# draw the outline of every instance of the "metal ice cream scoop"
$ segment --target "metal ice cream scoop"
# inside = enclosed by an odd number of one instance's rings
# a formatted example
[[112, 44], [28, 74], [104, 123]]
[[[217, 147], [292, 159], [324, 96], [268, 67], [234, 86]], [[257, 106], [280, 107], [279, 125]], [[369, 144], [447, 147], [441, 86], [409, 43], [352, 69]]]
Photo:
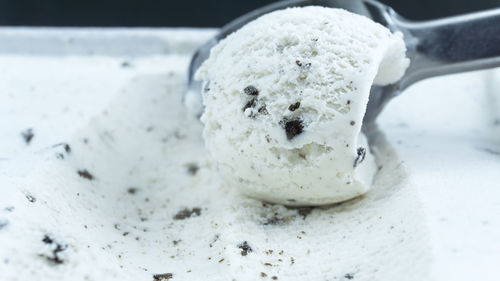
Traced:
[[416, 82], [426, 78], [442, 75], [489, 68], [500, 66], [500, 8], [458, 16], [426, 21], [411, 21], [400, 16], [391, 8], [374, 0], [291, 0], [274, 3], [253, 11], [238, 18], [223, 27], [216, 36], [199, 48], [192, 58], [189, 68], [188, 81], [188, 90], [184, 98], [197, 99], [201, 102], [201, 85], [193, 79], [194, 74], [200, 65], [208, 58], [210, 49], [221, 40], [247, 23], [269, 12], [290, 7], [300, 7], [312, 5], [344, 9], [353, 13], [363, 15], [383, 25], [392, 31], [399, 31], [403, 33], [408, 55], [411, 62], [403, 78], [394, 84], [383, 86], [372, 86], [369, 101], [364, 119], [365, 129], [372, 124], [388, 102], [408, 87]]

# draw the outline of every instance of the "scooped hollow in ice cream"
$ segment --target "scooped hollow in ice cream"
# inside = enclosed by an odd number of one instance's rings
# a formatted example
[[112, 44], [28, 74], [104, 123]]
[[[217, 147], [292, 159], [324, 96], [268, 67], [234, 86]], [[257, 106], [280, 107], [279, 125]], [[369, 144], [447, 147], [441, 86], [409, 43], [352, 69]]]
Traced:
[[360, 131], [372, 84], [383, 85], [395, 82], [401, 78], [410, 61], [405, 56], [406, 49], [400, 33], [394, 33], [365, 17], [339, 9], [311, 6], [302, 8], [291, 8], [269, 13], [249, 23], [223, 40], [211, 50], [210, 57], [198, 70], [196, 78], [205, 81], [202, 92], [205, 109], [201, 119], [205, 126], [204, 131], [205, 144], [227, 183], [242, 190], [247, 195], [267, 201], [291, 205], [318, 205], [338, 202], [353, 198], [369, 190], [376, 168], [375, 161], [369, 149], [365, 135]]

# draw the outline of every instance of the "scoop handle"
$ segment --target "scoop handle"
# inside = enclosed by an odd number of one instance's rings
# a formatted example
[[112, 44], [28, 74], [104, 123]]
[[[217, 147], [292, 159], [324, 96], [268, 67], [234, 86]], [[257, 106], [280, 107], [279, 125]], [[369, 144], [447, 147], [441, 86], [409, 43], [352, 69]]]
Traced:
[[400, 85], [401, 90], [420, 80], [430, 77], [461, 72], [491, 68], [500, 66], [500, 8], [490, 10], [436, 20], [426, 21], [412, 21], [405, 19], [393, 12], [391, 16], [393, 27], [403, 32], [411, 63]]

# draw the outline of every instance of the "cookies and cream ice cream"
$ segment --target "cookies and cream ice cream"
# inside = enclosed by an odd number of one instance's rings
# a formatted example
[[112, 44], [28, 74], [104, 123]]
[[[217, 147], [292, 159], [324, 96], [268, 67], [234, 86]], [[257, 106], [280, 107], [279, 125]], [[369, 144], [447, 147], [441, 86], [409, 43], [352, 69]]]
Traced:
[[268, 201], [290, 205], [318, 205], [343, 201], [364, 193], [369, 189], [376, 169], [374, 159], [369, 150], [366, 138], [360, 131], [372, 84], [383, 85], [395, 82], [402, 77], [409, 61], [405, 56], [406, 49], [400, 33], [393, 34], [389, 30], [365, 17], [339, 9], [310, 6], [302, 8], [292, 8], [267, 14], [249, 23], [222, 41], [212, 49], [209, 59], [201, 66], [196, 77], [204, 81], [203, 96], [205, 110], [201, 120], [205, 124], [204, 135], [206, 146], [229, 185], [240, 187], [245, 194]]

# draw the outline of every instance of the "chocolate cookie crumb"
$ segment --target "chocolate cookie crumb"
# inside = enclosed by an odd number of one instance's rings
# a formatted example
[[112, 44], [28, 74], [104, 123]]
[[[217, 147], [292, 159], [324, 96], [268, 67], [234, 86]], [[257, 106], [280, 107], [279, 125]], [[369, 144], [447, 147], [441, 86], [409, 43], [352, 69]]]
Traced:
[[279, 217], [277, 213], [274, 213], [272, 217], [268, 218], [263, 224], [264, 225], [275, 225], [284, 224], [287, 220], [285, 218]]
[[130, 233], [129, 232], [125, 232], [121, 235], [126, 236]]
[[350, 105], [351, 101], [352, 100], [347, 100], [347, 105]]
[[45, 253], [39, 255], [45, 258], [49, 261], [55, 264], [62, 264], [65, 262], [64, 261], [60, 255], [60, 253], [67, 249], [67, 245], [63, 243], [57, 242], [54, 238], [47, 234], [43, 236], [42, 242], [44, 243], [51, 246], [51, 250], [50, 255], [45, 254]]
[[7, 220], [0, 220], [0, 230], [1, 230], [6, 227], [9, 223]]
[[128, 193], [133, 195], [137, 193], [136, 192], [139, 190], [135, 187], [131, 187], [127, 189], [127, 191]]
[[297, 211], [298, 215], [302, 216], [303, 220], [305, 220], [307, 216], [311, 213], [314, 208], [315, 207], [301, 207], [297, 209]]
[[64, 149], [67, 154], [70, 154], [71, 152], [71, 146], [70, 148], [69, 144], [65, 143], [59, 143], [54, 145], [51, 147], [55, 147], [54, 148], [59, 146], [63, 146]]
[[83, 170], [78, 170], [77, 172], [79, 176], [84, 178], [90, 180], [90, 181], [94, 179], [94, 176], [89, 172], [85, 169]]
[[174, 246], [178, 245], [178, 243], [179, 243], [183, 240], [178, 239], [180, 240], [174, 240], [172, 241]]
[[267, 277], [267, 274], [263, 272], [262, 273], [261, 271], [260, 276], [263, 278]]
[[34, 136], [33, 130], [32, 128], [28, 128], [28, 129], [22, 132], [21, 133], [22, 137], [23, 137], [25, 142], [27, 143], [25, 144], [29, 144], [33, 138]]
[[173, 218], [175, 220], [183, 220], [189, 218], [193, 216], [200, 216], [201, 214], [201, 209], [197, 207], [190, 209], [186, 208], [178, 212]]
[[277, 280], [279, 278], [276, 276], [272, 276], [271, 279], [273, 280]]
[[207, 81], [204, 86], [203, 91], [206, 93], [210, 91], [210, 81]]
[[354, 278], [354, 274], [350, 273], [348, 273], [344, 275], [345, 278], [349, 280], [355, 279]]
[[268, 115], [269, 114], [267, 110], [266, 105], [262, 105], [264, 106], [261, 106], [258, 110], [259, 113], [264, 115]]
[[295, 62], [299, 67], [304, 68], [308, 68], [313, 64], [309, 63], [305, 63], [305, 64], [300, 61], [301, 60], [296, 60]]
[[220, 236], [218, 235], [220, 234], [216, 234], [214, 237], [213, 241], [209, 244], [209, 247], [212, 248], [214, 243], [218, 240]]
[[285, 118], [279, 123], [282, 123], [286, 133], [287, 139], [290, 140], [294, 138], [296, 136], [302, 133], [304, 128], [303, 123], [301, 119], [292, 119], [290, 120]]
[[355, 168], [361, 163], [364, 161], [366, 154], [366, 149], [362, 147], [359, 147], [357, 150], [357, 156], [354, 162], [354, 163], [353, 167]]
[[240, 243], [237, 247], [241, 249], [241, 254], [242, 256], [246, 256], [249, 253], [253, 251], [253, 250], [249, 245], [247, 241], [243, 241], [245, 242]]
[[293, 111], [294, 111], [300, 107], [301, 103], [299, 101], [295, 103], [290, 105], [288, 108], [288, 110]]
[[351, 121], [350, 124], [352, 126], [356, 125], [355, 124], [355, 121]]
[[500, 151], [498, 151], [488, 148], [484, 148], [483, 150], [488, 153], [494, 155], [500, 155]]
[[255, 87], [251, 85], [250, 85], [246, 87], [245, 87], [243, 91], [244, 91], [245, 94], [253, 96], [256, 96], [260, 93], [259, 92], [256, 87]]
[[243, 113], [247, 108], [251, 108], [255, 107], [257, 99], [256, 98], [252, 98], [252, 99], [248, 101], [245, 105], [242, 110], [243, 110]]
[[153, 280], [156, 281], [167, 281], [173, 278], [173, 274], [171, 273], [164, 273], [162, 274], [154, 274], [153, 276]]
[[26, 196], [26, 197], [29, 202], [34, 203], [37, 201], [35, 197], [29, 194], [27, 195]]
[[131, 66], [131, 63], [127, 61], [123, 61], [121, 64], [122, 69], [123, 68], [127, 68]]
[[199, 166], [195, 163], [190, 163], [185, 166], [187, 166], [187, 170], [190, 175], [195, 176], [199, 169]]

